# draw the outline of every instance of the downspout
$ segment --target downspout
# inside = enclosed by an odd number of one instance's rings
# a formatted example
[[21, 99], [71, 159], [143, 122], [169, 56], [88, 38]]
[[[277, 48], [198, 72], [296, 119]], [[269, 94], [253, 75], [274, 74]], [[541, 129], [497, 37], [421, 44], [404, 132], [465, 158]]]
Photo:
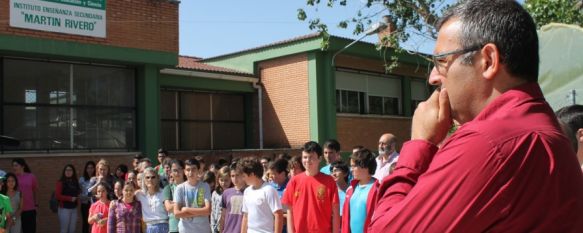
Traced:
[[253, 88], [257, 89], [258, 91], [258, 114], [259, 134], [259, 149], [263, 149], [264, 140], [263, 139], [263, 123], [262, 104], [262, 85], [258, 82], [260, 81], [254, 81], [253, 84]]

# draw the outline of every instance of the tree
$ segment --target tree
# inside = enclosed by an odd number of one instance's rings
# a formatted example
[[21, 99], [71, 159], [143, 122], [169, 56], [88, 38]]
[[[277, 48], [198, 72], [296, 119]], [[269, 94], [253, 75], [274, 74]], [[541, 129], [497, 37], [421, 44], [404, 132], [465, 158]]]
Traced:
[[[383, 38], [377, 49], [388, 49], [381, 45], [389, 43], [396, 53], [390, 56], [391, 63], [386, 63], [385, 68], [389, 71], [397, 65], [396, 61], [398, 54], [403, 52], [400, 47], [400, 43], [408, 41], [413, 33], [414, 35], [434, 40], [436, 37], [436, 31], [434, 25], [439, 17], [450, 5], [445, 3], [450, 1], [445, 0], [365, 0], [365, 6], [357, 12], [354, 17], [342, 20], [336, 25], [341, 28], [347, 28], [352, 25], [354, 35], [362, 34], [370, 24], [379, 20], [381, 16], [388, 15], [392, 20], [392, 26], [395, 31], [389, 37]], [[320, 21], [319, 17], [309, 18], [304, 9], [298, 9], [298, 20], [309, 20], [309, 28], [312, 30], [316, 29], [321, 32], [327, 37], [328, 26]], [[346, 6], [348, 0], [325, 0], [326, 7], [337, 7]], [[307, 0], [307, 6], [317, 8], [325, 1], [315, 0]], [[382, 10], [370, 11], [374, 8], [379, 8]], [[327, 45], [326, 43], [323, 46], [324, 50]]]
[[581, 26], [583, 26], [582, 0], [525, 0], [525, 7], [531, 15], [539, 28], [544, 25], [553, 22], [569, 24], [575, 24]]

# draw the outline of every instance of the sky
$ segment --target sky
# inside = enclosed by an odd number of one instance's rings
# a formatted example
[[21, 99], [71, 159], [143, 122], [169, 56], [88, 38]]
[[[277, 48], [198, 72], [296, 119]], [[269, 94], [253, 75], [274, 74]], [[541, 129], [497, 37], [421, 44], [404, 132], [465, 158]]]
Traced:
[[[361, 37], [352, 35], [352, 29], [341, 29], [336, 26], [339, 21], [354, 17], [359, 9], [363, 9], [365, 0], [348, 0], [346, 7], [337, 6], [330, 8], [325, 5], [328, 0], [321, 0], [320, 7], [306, 7], [306, 0], [209, 0], [205, 1], [197, 0], [181, 0], [179, 7], [179, 51], [180, 55], [192, 56], [206, 58], [244, 50], [316, 32], [309, 29], [307, 20], [301, 21], [297, 19], [297, 10], [301, 8], [305, 9], [309, 18], [320, 17], [328, 26], [331, 35], [355, 39]], [[406, 49], [431, 54], [434, 46], [434, 40], [423, 37], [412, 35], [408, 42], [401, 45]], [[374, 44], [378, 40], [376, 36], [369, 36], [363, 40]], [[368, 12], [378, 12], [386, 9], [381, 6], [373, 6]], [[442, 5], [453, 3], [457, 0], [440, 0]], [[374, 22], [380, 20], [383, 14], [382, 12]], [[518, 0], [520, 4], [525, 0]]]
[[[348, 0], [348, 7], [337, 6], [333, 8], [329, 8], [322, 3], [317, 9], [313, 7], [307, 8], [305, 0], [214, 0], [208, 1], [182, 0], [179, 7], [179, 51], [180, 55], [192, 56], [206, 58], [239, 51], [264, 45], [316, 32], [309, 29], [307, 20], [301, 21], [297, 19], [297, 9], [304, 8], [309, 18], [314, 17], [319, 17], [328, 24], [330, 34], [355, 39], [361, 36], [352, 36], [352, 29], [342, 29], [335, 27], [339, 21], [353, 17], [360, 8], [364, 7], [362, 0]], [[433, 48], [433, 42], [415, 37], [405, 48], [430, 53]], [[377, 36], [369, 36], [364, 40], [373, 43], [377, 41]], [[377, 7], [372, 10], [377, 12], [385, 8]], [[382, 17], [380, 13], [378, 20]], [[325, 4], [326, 0], [322, 0]]]

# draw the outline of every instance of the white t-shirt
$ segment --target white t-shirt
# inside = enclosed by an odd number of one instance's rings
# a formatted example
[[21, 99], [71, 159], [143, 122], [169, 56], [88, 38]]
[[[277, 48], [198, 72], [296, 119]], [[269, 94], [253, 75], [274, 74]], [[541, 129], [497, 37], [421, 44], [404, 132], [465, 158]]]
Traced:
[[276, 190], [265, 181], [259, 189], [255, 189], [251, 186], [247, 187], [244, 192], [242, 211], [247, 214], [247, 224], [249, 233], [269, 233], [274, 231], [274, 217], [273, 213], [282, 209], [282, 205]]
[[140, 201], [142, 208], [142, 213], [143, 221], [147, 224], [152, 221], [168, 220], [168, 214], [164, 206], [164, 201], [163, 190], [159, 190], [155, 195], [146, 194], [141, 190], [136, 193], [136, 197], [138, 201]]

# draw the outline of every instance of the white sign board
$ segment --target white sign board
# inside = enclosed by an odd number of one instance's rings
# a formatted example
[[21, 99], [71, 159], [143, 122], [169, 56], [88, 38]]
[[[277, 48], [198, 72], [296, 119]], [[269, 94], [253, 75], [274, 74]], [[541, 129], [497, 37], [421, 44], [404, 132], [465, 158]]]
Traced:
[[106, 0], [10, 0], [10, 26], [13, 27], [55, 32], [105, 38], [106, 36]]

